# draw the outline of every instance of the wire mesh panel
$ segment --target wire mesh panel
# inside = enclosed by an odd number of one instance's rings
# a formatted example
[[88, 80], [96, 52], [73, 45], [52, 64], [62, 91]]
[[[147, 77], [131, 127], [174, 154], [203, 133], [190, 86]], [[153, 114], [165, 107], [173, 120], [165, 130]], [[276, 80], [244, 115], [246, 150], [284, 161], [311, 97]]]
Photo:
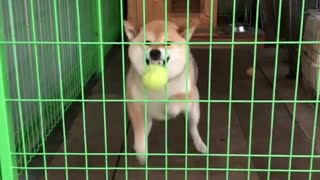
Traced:
[[[0, 2], [1, 33], [1, 59], [3, 67], [8, 73], [8, 79], [6, 79], [9, 91], [5, 101], [9, 104], [11, 110], [12, 118], [14, 129], [12, 131], [14, 135], [17, 157], [17, 166], [26, 168], [34, 155], [30, 153], [37, 152], [41, 146], [42, 152], [46, 152], [45, 146], [45, 140], [59, 122], [64, 121], [64, 111], [68, 109], [72, 102], [65, 99], [76, 99], [83, 87], [94, 73], [100, 71], [99, 50], [96, 45], [81, 45], [80, 49], [77, 41], [86, 42], [92, 42], [97, 41], [99, 37], [97, 23], [97, 3], [89, 1], [64, 1], [60, 0], [54, 1], [43, 1], [37, 0], [27, 1], [6, 0]], [[104, 12], [104, 16], [108, 15], [102, 26], [109, 28], [109, 32], [100, 35], [106, 40], [111, 39], [115, 39], [120, 27], [115, 23], [110, 28], [109, 24], [113, 21], [108, 12]], [[112, 8], [117, 5], [104, 3]], [[68, 42], [70, 43], [59, 44], [59, 42]], [[106, 49], [110, 48], [109, 44]], [[113, 18], [117, 18], [116, 14]]]
[[[318, 28], [304, 30], [306, 1], [301, 1], [301, 19], [298, 40], [292, 41], [282, 41], [281, 33], [284, 7], [290, 7], [281, 0], [274, 2], [277, 9], [276, 41], [259, 40], [260, 31], [261, 1], [219, 1], [219, 14], [231, 21], [229, 39], [216, 39], [219, 35], [213, 26], [216, 3], [203, 3], [211, 7], [197, 7], [203, 10], [210, 9], [207, 41], [191, 41], [191, 37], [195, 32], [190, 17], [192, 0], [185, 0], [185, 26], [178, 27], [169, 23], [168, 4], [174, 1], [164, 0], [154, 9], [164, 11], [163, 21], [147, 22], [148, 0], [129, 0], [131, 6], [125, 7], [123, 1], [55, 0], [48, 1], [34, 0], [0, 0], [0, 116], [0, 129], [3, 134], [0, 144], [0, 177], [6, 180], [27, 179], [110, 179], [115, 180], [130, 179], [248, 179], [256, 180], [263, 179], [320, 179], [318, 107], [320, 91], [313, 92], [316, 96], [309, 94], [302, 85], [300, 75], [293, 80], [285, 79], [287, 65], [282, 46], [289, 44], [298, 45], [297, 73], [305, 60], [302, 51], [307, 44], [317, 48], [320, 41], [315, 38], [304, 39], [304, 33], [319, 32]], [[150, 85], [158, 86], [162, 80], [167, 81], [160, 91], [148, 89], [144, 70], [157, 66], [158, 71]], [[251, 39], [243, 39], [243, 27], [236, 25], [240, 16], [245, 16], [246, 20], [254, 18], [254, 23], [247, 23], [254, 31]], [[136, 15], [144, 24], [140, 27], [135, 27], [125, 20], [125, 9], [137, 8]], [[99, 82], [88, 92], [84, 88], [96, 71], [100, 77]], [[309, 75], [314, 82], [319, 80], [319, 70]], [[313, 48], [313, 60], [318, 60], [319, 52]], [[77, 109], [72, 116], [65, 112], [71, 107]], [[266, 44], [273, 47], [260, 49]], [[308, 64], [309, 68], [319, 68]], [[116, 41], [119, 34], [121, 41]], [[164, 120], [158, 123], [156, 119]], [[305, 69], [302, 76], [307, 74]]]

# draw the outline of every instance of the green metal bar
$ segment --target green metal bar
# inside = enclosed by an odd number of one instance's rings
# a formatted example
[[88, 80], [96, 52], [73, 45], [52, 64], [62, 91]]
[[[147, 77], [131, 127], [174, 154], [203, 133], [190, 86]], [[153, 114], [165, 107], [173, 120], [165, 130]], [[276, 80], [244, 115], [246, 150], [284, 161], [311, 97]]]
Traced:
[[[46, 151], [46, 147], [45, 140], [46, 139], [45, 134], [44, 125], [45, 127], [44, 121], [42, 103], [40, 102], [38, 102], [38, 106], [40, 113], [40, 122], [41, 136], [42, 150], [44, 154], [43, 157], [43, 163], [44, 167], [47, 167]], [[42, 92], [41, 88], [40, 79], [40, 75], [38, 51], [38, 45], [34, 45], [34, 49], [36, 66], [36, 72], [37, 90], [37, 94], [39, 99], [43, 98], [42, 97], [41, 92]], [[34, 2], [35, 1], [31, 0], [30, 4], [31, 16], [32, 32], [33, 40], [37, 41], [37, 35], [35, 21], [34, 6]], [[47, 170], [45, 168], [44, 175], [45, 180], [49, 179], [48, 178]]]
[[[86, 126], [86, 113], [85, 102], [83, 102], [84, 98], [84, 76], [82, 51], [82, 47], [80, 44], [78, 47], [80, 70], [80, 74], [81, 92], [81, 96], [82, 104], [81, 102], [83, 125], [83, 138], [85, 158], [85, 165], [86, 169], [85, 172], [85, 176], [86, 180], [90, 179], [89, 178], [88, 166], [88, 154], [87, 156], [88, 151], [87, 142], [87, 138], [86, 133], [87, 135]], [[76, 4], [77, 30], [78, 28], [77, 35], [77, 39], [80, 43], [81, 41], [81, 26], [80, 15], [79, 0], [76, 0]]]
[[[262, 45], [277, 45], [275, 44], [286, 45], [311, 44], [315, 45], [320, 44], [320, 41], [300, 41], [302, 42], [296, 41], [278, 41], [280, 42], [274, 41], [256, 41], [258, 42], [250, 41], [234, 41], [236, 42], [228, 41], [218, 41], [206, 42], [202, 41], [204, 42], [174, 42], [170, 43], [156, 42], [147, 43], [150, 45], [161, 45], [165, 44], [172, 45], [187, 45], [185, 44], [192, 45], [211, 45], [209, 44], [216, 45], [255, 45], [253, 44]], [[57, 42], [53, 41], [0, 41], [0, 44], [4, 44], [8, 45], [13, 44], [48, 44], [57, 45], [72, 44], [76, 45], [80, 44], [85, 45], [98, 45], [102, 44], [107, 45], [123, 45], [121, 44], [128, 45], [132, 44], [137, 45], [144, 45], [144, 43], [142, 42], [114, 42], [110, 41], [100, 42], [102, 43], [95, 41], [84, 41], [80, 42], [74, 41], [61, 41]]]
[[[145, 180], [147, 180], [149, 179], [148, 176], [149, 175], [148, 170], [148, 157], [149, 157], [148, 153], [149, 151], [148, 146], [148, 142], [147, 127], [149, 122], [147, 121], [149, 120], [148, 115], [148, 103], [145, 102], [144, 104], [144, 123], [145, 137], [146, 135], [145, 142], [145, 148], [147, 152], [146, 153], [144, 156], [146, 157], [146, 161], [145, 166], [146, 167], [145, 174]], [[145, 44], [147, 40], [146, 27], [146, 22], [147, 24], [146, 17], [146, 0], [142, 0], [143, 8], [142, 7], [143, 19], [143, 41]], [[144, 97], [145, 101], [148, 99], [148, 93], [146, 88], [144, 88]], [[146, 53], [144, 53], [144, 59], [146, 59]], [[146, 63], [145, 64], [146, 66]]]
[[[35, 144], [37, 144], [39, 140], [40, 135], [41, 137], [39, 130], [38, 132], [38, 128], [41, 128], [37, 119], [37, 112], [35, 107], [33, 107], [30, 111], [26, 112], [26, 117], [28, 117], [27, 121], [25, 126], [27, 131], [25, 137], [26, 135], [27, 139], [26, 143], [28, 147], [27, 146], [27, 151], [29, 151], [33, 150]], [[20, 8], [23, 9], [22, 6], [27, 7], [24, 9], [24, 13], [20, 13], [20, 17], [21, 19], [27, 21], [24, 23], [29, 24], [29, 20], [26, 15], [30, 13], [27, 12], [29, 11], [27, 2], [25, 1], [25, 2], [20, 4]], [[27, 74], [30, 72], [34, 72], [35, 68], [32, 61], [29, 61], [28, 65], [30, 66], [27, 68], [22, 68], [21, 72], [23, 73], [21, 74]], [[30, 30], [30, 28], [23, 29], [25, 35], [26, 33], [26, 40], [29, 41], [31, 40]], [[28, 51], [23, 55], [26, 57], [32, 54], [32, 45], [27, 45], [28, 49]], [[30, 80], [31, 84], [35, 84], [36, 82], [36, 78], [31, 78]], [[30, 86], [31, 91], [35, 93], [36, 89], [33, 85], [31, 88]], [[27, 159], [31, 159], [29, 156]], [[26, 86], [25, 89], [27, 89]]]
[[[301, 12], [300, 31], [299, 38], [298, 51], [297, 64], [296, 73], [295, 88], [294, 101], [296, 101], [298, 98], [299, 77], [301, 58], [301, 56], [302, 44], [301, 44], [303, 36], [304, 18], [305, 0], [302, 0]], [[294, 102], [293, 107], [291, 132], [290, 149], [290, 155], [294, 154], [293, 153], [294, 144], [295, 126], [296, 116], [297, 110], [296, 112], [297, 107], [297, 103], [295, 102]], [[289, 170], [293, 169], [292, 168], [292, 157], [289, 157]], [[288, 176], [288, 180], [292, 179], [291, 178], [291, 171], [289, 171]]]
[[[100, 44], [99, 49], [100, 55], [99, 53], [100, 59], [100, 68], [102, 85], [102, 98], [103, 100], [106, 99], [106, 95], [105, 97], [106, 91], [105, 78], [104, 73], [105, 75], [104, 62], [104, 48], [102, 44]], [[97, 4], [98, 18], [98, 26], [99, 42], [103, 42], [103, 28], [102, 9], [102, 5], [101, 0], [98, 0]], [[103, 118], [104, 128], [104, 145], [105, 143], [104, 149], [105, 147], [105, 152], [108, 152], [108, 147], [107, 128], [107, 122], [106, 103], [104, 102], [102, 103], [103, 107]], [[108, 166], [108, 156], [105, 156], [105, 164], [107, 168]], [[109, 178], [108, 171], [106, 171], [106, 180]]]
[[[257, 44], [254, 44], [254, 51], [253, 69], [253, 74], [251, 88], [251, 99], [252, 103], [250, 105], [250, 113], [249, 138], [248, 149], [248, 153], [251, 154], [252, 148], [252, 138], [253, 134], [252, 133], [253, 129], [253, 125], [254, 117], [253, 119], [254, 111], [254, 105], [255, 89], [256, 72], [257, 56]], [[254, 42], [257, 42], [258, 38], [258, 32], [259, 12], [260, 0], [257, 0], [256, 9], [255, 31], [255, 35]], [[248, 170], [247, 175], [247, 179], [250, 180], [251, 178], [251, 171], [250, 173], [251, 165], [251, 159], [249, 156], [248, 158], [247, 166]]]
[[[84, 99], [83, 101], [86, 102], [141, 102], [139, 103], [148, 102], [196, 102], [209, 103], [207, 102], [216, 103], [252, 103], [250, 102], [259, 103], [271, 103], [273, 102], [278, 104], [291, 103], [295, 103], [299, 104], [300, 103], [306, 103], [313, 104], [319, 102], [320, 102], [320, 100], [293, 100], [289, 99], [273, 101], [274, 100], [253, 100], [255, 101], [249, 100], [232, 100], [213, 99], [209, 100], [205, 99], [195, 100], [188, 99], [190, 100], [178, 100], [172, 99], [168, 100], [160, 99], [154, 99], [150, 100], [146, 99], [147, 100], [141, 99], [134, 99], [136, 100], [128, 99], [104, 99], [106, 100], [100, 99]], [[18, 101], [25, 102], [39, 102], [37, 101], [44, 102], [64, 102], [68, 103], [73, 102], [83, 102], [81, 101], [83, 100], [75, 99], [61, 99], [63, 100], [57, 99], [16, 99], [6, 98], [5, 100], [9, 102], [20, 102]]]
[[[56, 43], [57, 55], [58, 60], [59, 80], [59, 84], [60, 102], [60, 109], [62, 121], [63, 137], [63, 149], [65, 154], [64, 156], [65, 168], [64, 166], [66, 180], [70, 179], [69, 178], [68, 158], [66, 152], [67, 154], [67, 147], [66, 128], [66, 123], [65, 119], [64, 112], [65, 109], [63, 100], [64, 98], [63, 82], [62, 77], [62, 66], [61, 49], [60, 45]], [[59, 26], [58, 9], [58, 5], [57, 0], [54, 0], [53, 2], [54, 20], [54, 24], [55, 36], [56, 42], [59, 42], [60, 40]]]
[[[107, 170], [105, 169], [112, 170], [132, 170], [136, 171], [138, 170], [157, 171], [161, 171], [165, 170], [165, 167], [114, 167], [108, 167], [110, 168], [102, 167], [90, 167], [87, 169], [92, 170]], [[304, 169], [283, 169], [279, 168], [277, 169], [272, 169], [272, 172], [280, 172], [285, 173], [289, 172], [296, 173], [309, 173], [310, 171], [308, 168], [308, 170]], [[241, 169], [243, 168], [229, 168], [228, 171], [233, 172], [248, 172], [247, 168]], [[209, 168], [210, 171], [225, 172], [227, 168]], [[253, 168], [249, 171], [256, 172], [266, 172], [269, 170], [267, 169], [263, 169]], [[187, 170], [183, 167], [173, 167], [169, 170], [176, 171], [184, 171]], [[79, 166], [74, 167], [69, 166], [70, 171], [71, 170], [84, 170], [87, 168], [83, 167], [79, 167]], [[46, 169], [51, 170], [65, 170], [65, 167], [49, 167]], [[203, 168], [188, 168], [188, 171], [203, 171]], [[27, 169], [32, 170], [40, 170], [44, 168], [45, 167], [30, 167]], [[320, 169], [315, 169], [311, 171], [312, 173], [319, 173]], [[24, 167], [15, 167], [13, 168], [20, 169], [24, 169]]]
[[[206, 162], [206, 180], [209, 180], [210, 174], [209, 175], [210, 161], [209, 155], [210, 153], [210, 143], [211, 121], [211, 103], [208, 101], [207, 106], [207, 143], [206, 141], [208, 152], [207, 151]], [[212, 83], [211, 85], [212, 78], [211, 80], [212, 72], [212, 59], [213, 55], [212, 51], [212, 46], [210, 43], [209, 48], [209, 56], [208, 81], [208, 99], [209, 101], [211, 98], [211, 89]], [[215, 5], [214, 1], [211, 1], [210, 4], [210, 17], [209, 42], [212, 43], [213, 33], [213, 14], [215, 6]]]
[[[0, 179], [7, 180], [18, 180], [18, 170], [13, 168], [13, 167], [17, 165], [17, 161], [16, 156], [18, 155], [12, 154], [16, 150], [15, 143], [14, 135], [13, 120], [10, 108], [8, 104], [5, 99], [9, 96], [9, 84], [7, 80], [8, 78], [6, 52], [6, 45], [0, 45], [0, 116], [2, 117], [0, 120], [0, 129], [2, 136], [0, 143], [0, 150], [1, 148], [0, 155]], [[3, 10], [2, 9], [2, 3], [0, 3], [0, 40], [5, 40], [4, 33], [4, 24], [2, 20], [3, 19], [2, 14]]]
[[[125, 99], [126, 101], [126, 77], [125, 70], [126, 64], [125, 57], [125, 48], [124, 44], [125, 40], [124, 31], [124, 24], [123, 5], [123, 1], [120, 0], [120, 12], [121, 30], [121, 44], [122, 70], [122, 80], [123, 90], [122, 88], [123, 98], [118, 102], [122, 102], [123, 104], [123, 110], [124, 114], [123, 119], [124, 120], [123, 124], [124, 132], [123, 131], [124, 139], [124, 145], [125, 167], [128, 167], [128, 159], [127, 155], [128, 151], [127, 145], [128, 147], [127, 132], [127, 123], [128, 125], [127, 118], [127, 105]], [[125, 179], [128, 180], [128, 169], [125, 169]]]
[[[269, 155], [271, 155], [272, 154], [273, 136], [274, 123], [275, 115], [275, 107], [277, 83], [278, 61], [279, 63], [279, 44], [276, 44], [275, 57], [275, 65], [274, 69], [273, 86], [272, 99], [271, 118], [270, 131], [269, 148]], [[277, 34], [276, 41], [279, 41], [280, 39], [281, 22], [282, 12], [282, 4], [283, 6], [282, 0], [279, 0], [279, 7], [278, 12], [279, 12], [278, 16], [277, 27]], [[271, 156], [269, 156], [268, 161], [268, 169], [270, 170], [271, 168], [271, 164], [272, 160]], [[269, 180], [271, 176], [271, 173], [269, 170], [267, 174], [267, 179]]]
[[[168, 180], [168, 155], [167, 157], [168, 151], [168, 103], [165, 103], [165, 168], [166, 166], [165, 173], [165, 180]], [[168, 0], [165, 0], [164, 8], [165, 22], [165, 38], [164, 42], [167, 43], [168, 41]], [[165, 99], [169, 99], [168, 94], [168, 87], [166, 83], [165, 90]], [[167, 44], [165, 44], [165, 57], [167, 57], [168, 52], [167, 48]], [[168, 66], [166, 63], [166, 68], [168, 68]]]
[[[235, 157], [247, 157], [266, 158], [270, 157], [275, 158], [286, 158], [290, 157], [295, 158], [320, 158], [320, 155], [314, 154], [315, 155], [305, 154], [295, 154], [291, 155], [287, 154], [273, 154], [269, 155], [268, 153], [264, 154], [239, 154], [229, 153], [231, 154], [223, 153], [212, 153], [208, 154], [190, 153], [167, 153], [168, 156], [184, 156], [188, 154], [189, 156], [196, 157], [204, 157], [208, 156], [213, 157], [228, 157], [226, 156]], [[111, 156], [122, 155], [135, 156], [140, 153], [120, 153], [122, 152], [116, 153], [89, 153], [91, 152], [87, 153], [89, 156], [102, 156], [107, 155]], [[20, 155], [24, 154], [36, 156], [34, 155], [43, 155], [43, 153], [39, 152], [29, 152], [25, 153], [13, 152], [12, 154], [16, 155]], [[47, 152], [46, 155], [55, 156], [53, 155], [60, 156], [65, 154], [61, 152]], [[83, 156], [84, 154], [85, 153], [68, 152], [67, 155], [76, 156]], [[162, 156], [166, 154], [164, 153], [149, 153], [149, 155], [156, 156]]]
[[[13, 45], [13, 59], [14, 67], [15, 71], [14, 74], [16, 78], [16, 82], [17, 94], [17, 99], [21, 99], [21, 92], [20, 79], [18, 62], [17, 53], [17, 49], [16, 45]], [[20, 101], [18, 101], [18, 115], [20, 126], [20, 130], [22, 143], [22, 150], [25, 154], [26, 150], [25, 129], [23, 120], [22, 105]], [[13, 7], [12, 2], [13, 4], [12, 0], [10, 0], [8, 4], [9, 11], [9, 15], [11, 31], [11, 37], [14, 42], [16, 38], [15, 35], [15, 29]], [[27, 168], [28, 162], [27, 158], [24, 154], [23, 157], [23, 166]], [[28, 173], [26, 170], [24, 173], [26, 180], [28, 180]]]
[[[237, 0], [234, 0], [233, 3], [232, 23], [232, 32], [231, 43], [232, 41], [231, 48], [231, 55], [230, 70], [229, 89], [229, 100], [232, 100], [233, 84], [233, 75], [234, 53], [234, 49], [235, 43], [234, 45], [235, 37], [235, 30], [236, 12], [236, 4]], [[232, 104], [233, 103], [229, 102], [228, 107], [228, 118], [227, 137], [227, 154], [231, 153], [230, 152], [231, 125], [232, 119]], [[226, 180], [229, 180], [230, 159], [228, 155], [227, 157], [226, 164]]]
[[[189, 87], [188, 89], [189, 83], [189, 70], [190, 56], [188, 52], [189, 52], [189, 47], [188, 42], [189, 44], [190, 25], [190, 0], [187, 0], [186, 11], [186, 37], [187, 48], [186, 65], [187, 72], [186, 70], [186, 77], [185, 81], [186, 83], [186, 87], [185, 91], [188, 92], [189, 92]], [[186, 153], [185, 160], [185, 170], [184, 172], [185, 178], [183, 179], [188, 180], [188, 137], [189, 117], [189, 113], [185, 113], [185, 153]], [[186, 100], [189, 100], [189, 97], [187, 92], [186, 95]], [[186, 107], [185, 112], [188, 112], [188, 105], [186, 105]]]

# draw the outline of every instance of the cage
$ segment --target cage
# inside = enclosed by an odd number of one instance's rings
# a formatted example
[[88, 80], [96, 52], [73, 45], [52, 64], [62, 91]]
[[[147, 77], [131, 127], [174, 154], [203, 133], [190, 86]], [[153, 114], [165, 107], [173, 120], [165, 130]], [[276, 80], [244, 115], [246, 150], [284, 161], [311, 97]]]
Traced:
[[[238, 180], [247, 179], [257, 180], [268, 179], [320, 179], [320, 139], [318, 119], [319, 101], [319, 72], [317, 64], [319, 47], [317, 14], [304, 11], [311, 7], [319, 6], [319, 2], [302, 0], [298, 4], [291, 1], [241, 0], [226, 1], [192, 0], [130, 0], [126, 1], [108, 0], [52, 0], [48, 1], [32, 0], [0, 0], [0, 131], [2, 136], [0, 142], [0, 179], [7, 180], [23, 179], [28, 180], [41, 179], [45, 180], [68, 179], [100, 180], [145, 179], [234, 179]], [[163, 48], [164, 52], [172, 53], [171, 48], [180, 46], [181, 42], [154, 42], [147, 38], [133, 43], [126, 34], [125, 27], [126, 21], [143, 30], [145, 24], [157, 18], [174, 21], [179, 27], [195, 22], [201, 24], [190, 39], [183, 43], [192, 53], [198, 68], [196, 86], [199, 92], [199, 99], [173, 100], [164, 95], [162, 99], [148, 99], [148, 92], [143, 99], [133, 99], [129, 97], [127, 81], [132, 63], [130, 58], [134, 57], [128, 50], [129, 46], [141, 46], [132, 52], [140, 51], [144, 47], [154, 45]], [[194, 145], [190, 125], [190, 113], [180, 114], [173, 118], [169, 117], [170, 105], [162, 105], [159, 112], [166, 117], [163, 122], [153, 120], [152, 129], [148, 118], [142, 118], [144, 131], [150, 126], [150, 135], [143, 134], [146, 141], [145, 164], [141, 165], [137, 159], [139, 155], [135, 148], [135, 133], [133, 119], [129, 111], [129, 103], [141, 103], [147, 116], [149, 103], [176, 103], [199, 103], [198, 131], [207, 148], [206, 152], [200, 153]], [[287, 44], [297, 46], [296, 71], [303, 74], [292, 79], [286, 78], [290, 56], [287, 52]], [[293, 13], [302, 20], [291, 24], [286, 12]], [[285, 40], [287, 31], [298, 31], [298, 38]], [[301, 83], [309, 80], [314, 91], [310, 93]], [[265, 40], [265, 34], [273, 32], [274, 40]], [[306, 51], [311, 53], [311, 58], [306, 59]], [[265, 29], [268, 22], [273, 28]], [[274, 15], [273, 20], [268, 19], [270, 14]], [[182, 49], [177, 55], [184, 56]], [[144, 62], [151, 58], [140, 58]], [[165, 30], [160, 32], [169, 35]]]

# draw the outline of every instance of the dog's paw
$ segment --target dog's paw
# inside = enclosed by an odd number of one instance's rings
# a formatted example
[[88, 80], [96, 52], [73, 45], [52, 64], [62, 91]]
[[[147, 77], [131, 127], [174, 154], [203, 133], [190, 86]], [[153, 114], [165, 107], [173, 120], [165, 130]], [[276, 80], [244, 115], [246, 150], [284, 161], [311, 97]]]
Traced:
[[140, 165], [144, 165], [146, 162], [146, 154], [145, 156], [146, 151], [144, 143], [140, 144], [136, 144], [135, 143], [134, 148], [137, 154], [136, 157], [137, 160]]
[[198, 152], [203, 153], [207, 153], [207, 149], [208, 150], [206, 145], [202, 142], [197, 142], [196, 144], [195, 142], [195, 147]]
[[141, 165], [142, 166], [146, 164], [146, 157], [142, 155], [138, 155], [137, 157], [136, 155], [136, 158], [140, 166]]

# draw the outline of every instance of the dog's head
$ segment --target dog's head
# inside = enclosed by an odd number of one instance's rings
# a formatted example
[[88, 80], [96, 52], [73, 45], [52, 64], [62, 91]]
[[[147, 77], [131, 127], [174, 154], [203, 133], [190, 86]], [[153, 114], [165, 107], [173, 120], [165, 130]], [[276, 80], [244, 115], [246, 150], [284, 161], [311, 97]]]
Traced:
[[[129, 58], [133, 66], [138, 73], [142, 75], [146, 66], [150, 64], [160, 64], [164, 66], [167, 66], [168, 70], [169, 79], [174, 77], [182, 72], [185, 68], [187, 60], [187, 55], [189, 51], [186, 41], [189, 41], [193, 33], [196, 28], [196, 25], [190, 25], [188, 36], [187, 35], [187, 29], [184, 27], [180, 27], [172, 22], [168, 21], [167, 24], [167, 37], [165, 31], [165, 21], [158, 20], [154, 20], [146, 24], [145, 29], [141, 27], [137, 30], [133, 25], [126, 21], [125, 24], [125, 31], [129, 41], [134, 42], [139, 42], [136, 44], [130, 44], [128, 51]], [[165, 44], [166, 36], [167, 38], [167, 48], [165, 48]], [[145, 40], [146, 44], [142, 44]]]

